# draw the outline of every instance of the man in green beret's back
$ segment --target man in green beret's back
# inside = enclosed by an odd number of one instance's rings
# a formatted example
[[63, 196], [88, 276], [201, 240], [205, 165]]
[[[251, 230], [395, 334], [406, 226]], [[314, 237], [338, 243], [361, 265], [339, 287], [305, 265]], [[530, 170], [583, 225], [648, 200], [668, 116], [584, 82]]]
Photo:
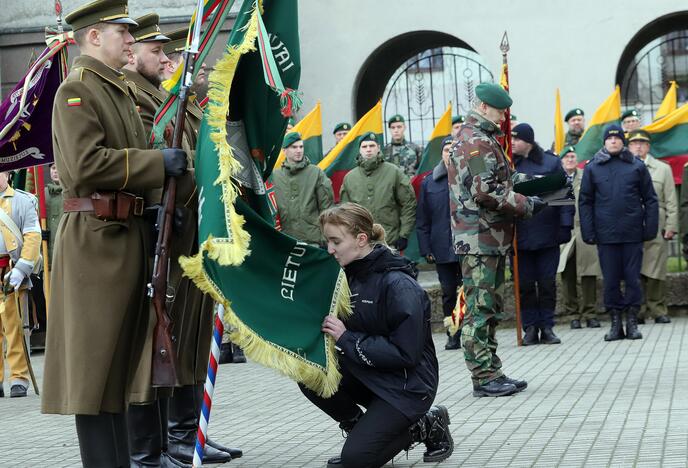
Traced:
[[526, 388], [527, 382], [508, 378], [501, 370], [502, 363], [497, 354], [496, 328], [503, 315], [503, 296], [507, 255], [511, 254], [514, 235], [514, 223], [517, 218], [528, 218], [546, 206], [538, 197], [527, 197], [513, 191], [514, 182], [526, 178], [511, 169], [509, 162], [496, 138], [502, 135], [500, 124], [504, 119], [506, 109], [511, 106], [512, 100], [505, 90], [496, 84], [482, 83], [476, 87], [477, 103], [467, 116], [454, 145], [448, 172], [451, 222], [454, 250], [460, 257], [466, 303], [466, 311], [461, 330], [466, 365], [472, 374], [474, 397], [510, 395]]
[[284, 137], [283, 147], [285, 154], [285, 160], [281, 167], [274, 171], [272, 177], [274, 185], [281, 226], [283, 232], [301, 241], [315, 245], [322, 245], [322, 236], [319, 226], [319, 214], [333, 205], [334, 199], [331, 181], [320, 168], [312, 164], [304, 153], [304, 145], [299, 133], [291, 132]]
[[416, 175], [416, 171], [420, 162], [422, 154], [422, 148], [415, 144], [406, 140], [405, 137], [406, 124], [403, 116], [398, 114], [391, 117], [388, 121], [388, 126], [391, 136], [391, 141], [383, 149], [383, 153], [385, 161], [392, 163], [401, 168], [408, 177], [410, 178]]

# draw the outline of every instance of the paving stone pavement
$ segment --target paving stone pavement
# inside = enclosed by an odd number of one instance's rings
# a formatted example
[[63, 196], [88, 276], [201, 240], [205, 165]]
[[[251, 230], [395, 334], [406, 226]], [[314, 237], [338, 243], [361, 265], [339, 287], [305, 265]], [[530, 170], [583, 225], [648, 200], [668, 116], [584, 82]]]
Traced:
[[[556, 328], [563, 344], [516, 348], [514, 329], [499, 330], [500, 354], [508, 375], [529, 380], [529, 389], [515, 396], [499, 398], [473, 398], [469, 376], [460, 352], [443, 350], [445, 336], [435, 335], [441, 380], [436, 402], [446, 405], [450, 411], [455, 448], [452, 458], [436, 466], [491, 467], [688, 467], [688, 363], [688, 318], [677, 318], [669, 325], [648, 324], [640, 327], [645, 339], [604, 343], [605, 328], [573, 330], [563, 326]], [[252, 363], [220, 366], [210, 422], [210, 434], [216, 441], [243, 448], [245, 456], [231, 462], [227, 467], [324, 467], [326, 459], [339, 453], [343, 440], [336, 424], [304, 399], [294, 383], [272, 371]], [[72, 416], [40, 415], [38, 396], [32, 395], [21, 399], [0, 398], [0, 467], [75, 467], [81, 465]], [[405, 467], [433, 466], [422, 462], [423, 447], [419, 446], [407, 454], [403, 453], [386, 466]], [[35, 355], [33, 363], [41, 380], [43, 357]]]

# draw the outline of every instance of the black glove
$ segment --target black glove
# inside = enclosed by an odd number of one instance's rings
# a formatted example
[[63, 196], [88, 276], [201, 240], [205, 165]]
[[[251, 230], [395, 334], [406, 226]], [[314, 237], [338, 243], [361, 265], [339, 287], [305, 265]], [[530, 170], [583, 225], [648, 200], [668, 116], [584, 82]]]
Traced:
[[44, 241], [49, 242], [50, 238], [50, 231], [48, 230], [42, 230], [41, 233], [42, 241]]
[[532, 197], [528, 197], [531, 201], [533, 204], [533, 213], [532, 211], [533, 216], [535, 215], [547, 206], [547, 203], [543, 201], [540, 197], [536, 196], [530, 196]]
[[399, 238], [394, 244], [395, 249], [399, 251], [403, 251], [408, 245], [408, 240], [404, 238]]
[[162, 150], [165, 170], [166, 175], [176, 177], [185, 173], [187, 169], [187, 156], [184, 150], [176, 148], [167, 148]]

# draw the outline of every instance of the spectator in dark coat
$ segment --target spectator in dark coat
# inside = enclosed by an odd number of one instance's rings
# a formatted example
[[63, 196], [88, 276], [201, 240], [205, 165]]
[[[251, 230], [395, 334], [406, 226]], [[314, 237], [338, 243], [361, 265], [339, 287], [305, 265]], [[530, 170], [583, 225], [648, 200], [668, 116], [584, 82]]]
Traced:
[[[445, 319], [451, 316], [457, 301], [457, 291], [462, 281], [461, 267], [458, 256], [454, 251], [451, 232], [447, 167], [453, 141], [450, 136], [443, 141], [442, 150], [442, 159], [430, 175], [423, 180], [419, 194], [416, 216], [416, 229], [420, 253], [429, 264], [435, 264], [442, 291], [442, 308]], [[453, 336], [447, 330], [448, 340], [445, 346], [446, 350], [460, 349], [460, 331]]]
[[[604, 281], [604, 302], [612, 322], [610, 331], [605, 337], [606, 342], [624, 338], [639, 339], [643, 337], [637, 328], [637, 317], [642, 301], [642, 291], [640, 283], [640, 275], [644, 242], [655, 238], [657, 234], [659, 212], [657, 198], [647, 166], [624, 147], [626, 142], [623, 130], [615, 124], [606, 128], [604, 135], [604, 146], [585, 167], [580, 189], [579, 204], [582, 238], [587, 244], [597, 244], [599, 258]], [[621, 321], [622, 312], [626, 311], [626, 330], [625, 335]], [[620, 284], [623, 279], [626, 289], [622, 295]]]
[[[547, 206], [536, 218], [517, 221], [516, 228], [522, 321], [525, 334], [522, 342], [524, 346], [542, 343], [547, 344], [557, 344], [562, 342], [553, 331], [556, 302], [556, 274], [559, 261], [559, 245], [570, 241], [575, 212], [573, 206], [557, 207]], [[553, 152], [543, 150], [535, 141], [533, 129], [528, 123], [521, 123], [512, 129], [512, 145], [515, 162], [516, 171], [530, 176], [547, 175], [558, 173], [565, 174], [559, 159]]]

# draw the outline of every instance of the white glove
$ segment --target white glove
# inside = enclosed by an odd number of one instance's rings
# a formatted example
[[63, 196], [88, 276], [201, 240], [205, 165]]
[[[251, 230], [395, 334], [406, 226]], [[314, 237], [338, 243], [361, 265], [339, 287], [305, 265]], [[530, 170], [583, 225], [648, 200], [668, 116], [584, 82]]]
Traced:
[[10, 284], [15, 290], [19, 289], [19, 288], [25, 279], [26, 275], [20, 268], [14, 267], [10, 272], [6, 274], [4, 280]]

